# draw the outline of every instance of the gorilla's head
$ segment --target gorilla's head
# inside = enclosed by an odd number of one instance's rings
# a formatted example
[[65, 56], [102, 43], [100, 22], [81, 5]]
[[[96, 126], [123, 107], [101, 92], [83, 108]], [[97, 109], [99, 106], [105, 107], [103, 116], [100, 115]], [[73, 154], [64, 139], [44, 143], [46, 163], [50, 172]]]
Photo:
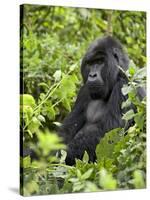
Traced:
[[84, 83], [88, 86], [89, 92], [92, 98], [94, 99], [96, 98], [107, 99], [119, 77], [121, 76], [121, 72], [118, 67], [119, 66], [125, 71], [127, 70], [129, 62], [128, 56], [127, 55], [124, 51], [120, 42], [113, 38], [109, 36], [99, 39], [92, 43], [84, 57], [82, 61], [81, 67], [81, 71]]

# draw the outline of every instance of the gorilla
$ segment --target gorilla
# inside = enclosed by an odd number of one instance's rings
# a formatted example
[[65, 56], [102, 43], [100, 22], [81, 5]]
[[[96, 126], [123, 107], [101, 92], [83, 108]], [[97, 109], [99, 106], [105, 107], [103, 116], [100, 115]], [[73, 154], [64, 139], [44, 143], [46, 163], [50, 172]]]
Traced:
[[65, 119], [59, 131], [59, 135], [63, 137], [64, 141], [67, 145], [67, 156], [65, 161], [67, 165], [75, 165], [75, 158], [82, 159], [84, 153], [86, 150], [89, 156], [89, 161], [94, 162], [96, 159], [96, 154], [95, 152], [96, 146], [105, 133], [115, 128], [124, 127], [125, 123], [122, 119], [123, 109], [122, 111], [121, 106], [122, 102], [126, 100], [128, 96], [123, 96], [121, 89], [128, 81], [123, 71], [127, 71], [129, 63], [129, 59], [122, 46], [119, 41], [110, 36], [107, 36], [94, 41], [91, 45], [84, 56], [81, 65], [81, 72], [83, 79], [83, 85], [80, 89], [74, 106], [71, 112]]

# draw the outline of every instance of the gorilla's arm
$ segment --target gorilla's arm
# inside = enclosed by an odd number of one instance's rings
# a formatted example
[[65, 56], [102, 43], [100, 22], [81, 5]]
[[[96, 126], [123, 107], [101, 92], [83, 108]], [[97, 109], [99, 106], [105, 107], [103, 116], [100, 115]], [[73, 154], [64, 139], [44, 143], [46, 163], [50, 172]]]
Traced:
[[88, 101], [88, 93], [87, 89], [84, 85], [80, 90], [76, 101], [72, 111], [65, 119], [62, 126], [61, 127], [59, 131], [59, 134], [62, 138], [63, 137], [65, 143], [67, 144], [73, 139], [76, 134], [83, 126], [85, 122], [85, 111]]
[[[122, 118], [123, 113], [127, 112], [127, 109], [121, 109], [122, 102], [127, 100], [128, 97], [123, 95], [121, 90], [124, 84], [126, 84], [126, 80], [121, 78], [120, 78], [115, 85], [111, 93], [109, 100], [107, 104], [107, 114], [102, 120], [104, 134], [109, 131], [115, 128], [122, 127], [124, 127], [125, 124]], [[130, 109], [129, 107], [128, 109]]]

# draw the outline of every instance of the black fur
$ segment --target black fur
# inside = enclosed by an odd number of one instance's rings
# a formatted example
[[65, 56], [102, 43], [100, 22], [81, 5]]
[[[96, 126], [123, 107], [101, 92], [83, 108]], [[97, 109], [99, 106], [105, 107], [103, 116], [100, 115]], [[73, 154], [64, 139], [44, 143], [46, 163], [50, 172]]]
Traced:
[[128, 67], [129, 61], [127, 54], [124, 51], [120, 42], [109, 36], [101, 39], [96, 40], [89, 48], [82, 61], [81, 67], [81, 71], [83, 79], [83, 85], [80, 90], [76, 101], [71, 113], [65, 119], [61, 128], [59, 132], [63, 138], [68, 147], [67, 151], [66, 164], [71, 165], [75, 164], [75, 158], [82, 159], [85, 149], [89, 155], [90, 161], [95, 161], [96, 157], [95, 150], [96, 146], [99, 142], [101, 137], [103, 137], [105, 133], [115, 128], [124, 126], [124, 122], [122, 119], [122, 115], [121, 104], [127, 97], [123, 96], [121, 90], [123, 84], [127, 83], [127, 79], [121, 71], [117, 66], [118, 65], [124, 70], [126, 71]]

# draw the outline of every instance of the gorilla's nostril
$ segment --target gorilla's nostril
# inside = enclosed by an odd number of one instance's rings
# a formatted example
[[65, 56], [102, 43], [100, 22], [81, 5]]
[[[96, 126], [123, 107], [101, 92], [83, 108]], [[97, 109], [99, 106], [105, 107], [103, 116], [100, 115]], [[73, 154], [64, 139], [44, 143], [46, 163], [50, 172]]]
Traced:
[[89, 77], [94, 78], [98, 77], [97, 76], [97, 74], [95, 73], [91, 73], [90, 72]]

